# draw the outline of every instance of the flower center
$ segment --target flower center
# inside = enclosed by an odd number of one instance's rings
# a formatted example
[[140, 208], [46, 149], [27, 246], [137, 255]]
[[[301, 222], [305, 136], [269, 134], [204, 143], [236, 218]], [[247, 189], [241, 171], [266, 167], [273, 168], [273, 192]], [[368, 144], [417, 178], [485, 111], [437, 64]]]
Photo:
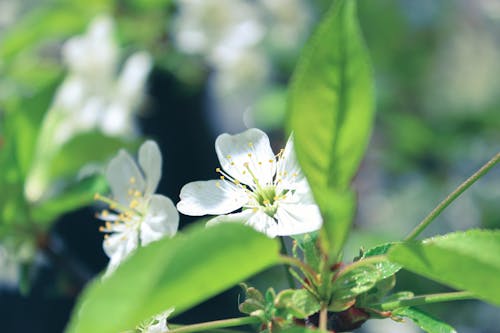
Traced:
[[94, 194], [94, 200], [103, 202], [109, 206], [109, 210], [105, 209], [100, 212], [97, 217], [105, 221], [105, 225], [100, 227], [99, 231], [106, 233], [117, 232], [116, 227], [123, 224], [127, 227], [139, 227], [146, 212], [147, 202], [142, 193], [137, 189], [133, 187], [136, 182], [134, 177], [129, 178], [130, 187], [127, 192], [127, 196], [128, 206], [125, 205], [113, 199], [103, 196], [98, 193]]

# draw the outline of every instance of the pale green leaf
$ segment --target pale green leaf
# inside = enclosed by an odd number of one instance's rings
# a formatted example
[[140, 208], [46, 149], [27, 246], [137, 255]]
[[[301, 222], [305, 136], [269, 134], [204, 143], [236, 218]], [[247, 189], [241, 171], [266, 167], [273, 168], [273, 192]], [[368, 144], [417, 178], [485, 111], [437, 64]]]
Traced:
[[275, 304], [276, 308], [284, 308], [288, 313], [292, 314], [295, 318], [304, 319], [313, 314], [320, 311], [321, 307], [317, 299], [306, 290], [304, 289], [300, 289], [296, 290], [288, 289], [280, 292], [277, 296], [275, 300]]
[[390, 260], [401, 265], [406, 269], [455, 288], [472, 292], [479, 298], [500, 306], [500, 291], [498, 287], [500, 272], [500, 230], [471, 230], [466, 232], [458, 232], [421, 241], [413, 241], [393, 246], [388, 253]]
[[198, 226], [189, 230], [183, 235], [177, 235], [171, 239], [163, 239], [148, 246], [137, 250], [135, 254], [121, 265], [113, 275], [104, 280], [97, 279], [85, 290], [76, 307], [67, 330], [72, 333], [114, 333], [133, 328], [142, 321], [171, 307], [175, 307], [175, 314], [179, 314], [189, 308], [223, 291], [254, 274], [279, 262], [279, 243], [248, 227], [236, 224], [219, 224], [209, 228]]
[[425, 331], [429, 333], [456, 333], [455, 329], [447, 324], [430, 316], [427, 314], [417, 309], [413, 308], [400, 308], [402, 309], [394, 310], [392, 314], [396, 316], [406, 317], [410, 319], [421, 328]]
[[[310, 183], [325, 220], [326, 242], [332, 257], [336, 257], [343, 245], [352, 220], [353, 195], [348, 191], [349, 184], [357, 170], [366, 147], [373, 123], [373, 90], [372, 73], [367, 53], [357, 21], [355, 0], [338, 0], [325, 16], [304, 50], [293, 77], [288, 106], [288, 129], [294, 132], [296, 152], [300, 163]], [[344, 212], [333, 212], [333, 199], [342, 201], [336, 206], [348, 205]], [[343, 215], [340, 219], [335, 215]]]

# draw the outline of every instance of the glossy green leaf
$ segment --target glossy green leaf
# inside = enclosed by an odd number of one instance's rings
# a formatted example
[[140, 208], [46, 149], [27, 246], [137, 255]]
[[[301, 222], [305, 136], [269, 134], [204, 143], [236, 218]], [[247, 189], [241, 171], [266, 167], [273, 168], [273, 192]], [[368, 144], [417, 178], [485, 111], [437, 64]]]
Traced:
[[441, 321], [436, 319], [421, 311], [417, 309], [413, 308], [402, 308], [397, 310], [393, 311], [393, 315], [397, 316], [406, 317], [410, 319], [421, 328], [425, 331], [429, 333], [456, 333], [455, 329], [449, 325]]
[[341, 311], [351, 305], [357, 296], [368, 291], [376, 285], [380, 281], [384, 279], [382, 273], [378, 268], [379, 264], [388, 260], [382, 256], [377, 257], [373, 257], [355, 262], [343, 268], [338, 274], [333, 282], [332, 291], [331, 303], [329, 307], [330, 311]]
[[[376, 266], [379, 271], [381, 275], [381, 279], [384, 279], [393, 275], [397, 273], [401, 269], [400, 265], [393, 263], [388, 260], [386, 261], [382, 261], [376, 264]], [[371, 248], [364, 252], [363, 257], [364, 258], [380, 255], [385, 255], [390, 248], [397, 243], [387, 243]]]
[[171, 307], [175, 307], [175, 315], [223, 291], [254, 274], [277, 263], [279, 259], [279, 242], [240, 224], [221, 224], [208, 228], [198, 226], [190, 229], [184, 234], [179, 234], [171, 239], [163, 239], [148, 246], [137, 250], [135, 254], [121, 265], [114, 274], [107, 279], [94, 281], [86, 290], [76, 306], [67, 331], [73, 333], [116, 333], [132, 328], [140, 322]]
[[472, 292], [479, 298], [500, 306], [500, 288], [498, 288], [498, 278], [500, 274], [500, 230], [471, 230], [466, 232], [458, 232], [421, 241], [413, 241], [393, 246], [388, 253], [390, 260], [401, 265], [406, 269], [429, 278], [456, 288]]
[[278, 308], [284, 308], [288, 313], [292, 314], [295, 318], [304, 319], [313, 314], [320, 311], [321, 307], [317, 299], [306, 290], [304, 289], [300, 289], [296, 290], [288, 289], [280, 292], [277, 296], [275, 300], [275, 306]]
[[354, 196], [348, 189], [350, 183], [357, 170], [366, 147], [373, 123], [373, 89], [372, 74], [367, 52], [362, 39], [356, 16], [356, 0], [337, 0], [324, 18], [306, 46], [297, 66], [291, 86], [288, 108], [288, 129], [294, 132], [296, 152], [300, 163], [310, 183], [325, 220], [325, 240], [332, 256], [336, 257], [343, 245], [352, 220], [354, 201]]

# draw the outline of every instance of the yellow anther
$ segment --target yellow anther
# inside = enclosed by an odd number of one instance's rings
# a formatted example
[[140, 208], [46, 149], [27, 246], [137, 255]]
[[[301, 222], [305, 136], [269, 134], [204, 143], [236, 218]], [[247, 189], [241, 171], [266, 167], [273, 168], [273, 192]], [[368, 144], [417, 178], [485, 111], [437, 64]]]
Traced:
[[104, 232], [107, 230], [102, 226], [100, 226], [99, 229], [100, 232]]
[[254, 207], [253, 209], [252, 207], [252, 210], [255, 214], [258, 210], [258, 208]]
[[296, 173], [294, 173], [293, 172], [292, 177], [296, 177], [299, 175]]
[[134, 193], [134, 196], [137, 197], [141, 197], [141, 195], [142, 195], [140, 191], [136, 190]]
[[218, 173], [222, 172], [221, 171], [221, 170], [218, 166], [216, 169], [217, 174]]
[[136, 182], [136, 181], [135, 177], [130, 177], [129, 181], [131, 184], [135, 184]]
[[223, 180], [225, 179], [225, 176], [221, 175], [223, 176], [220, 176], [220, 179]]
[[233, 162], [231, 162], [230, 165], [233, 166], [236, 164]]
[[264, 206], [265, 205], [269, 205], [270, 203], [271, 202], [267, 199], [263, 201]]
[[216, 187], [220, 188], [221, 186], [220, 182], [218, 181], [215, 183]]
[[104, 238], [106, 241], [109, 237], [109, 236], [107, 233], [105, 236], [104, 234]]
[[248, 145], [249, 147], [253, 147], [253, 143], [251, 142], [249, 142]]
[[248, 153], [247, 155], [248, 157], [252, 157], [252, 153]]
[[105, 226], [105, 228], [109, 230], [111, 227], [111, 223], [108, 221], [106, 221]]
[[236, 179], [235, 178], [234, 183], [237, 185], [241, 184], [240, 183], [240, 181]]
[[227, 155], [226, 157], [227, 159], [231, 159], [233, 157], [231, 155]]
[[260, 161], [259, 160], [258, 165], [262, 165], [262, 162]]
[[105, 210], [104, 209], [101, 213], [101, 216], [105, 218], [105, 217], [109, 216], [109, 211]]
[[273, 199], [275, 201], [279, 199], [279, 197], [278, 196], [274, 196]]
[[246, 162], [242, 165], [247, 168], [249, 167], [249, 163], [247, 162]]
[[117, 209], [116, 208], [116, 204], [112, 203], [114, 204], [110, 204], [109, 208], [113, 210]]
[[137, 207], [139, 204], [139, 202], [138, 201], [134, 199], [134, 200], [131, 201], [129, 207], [133, 209]]
[[273, 163], [275, 161], [273, 159], [269, 159], [268, 161], [269, 163]]

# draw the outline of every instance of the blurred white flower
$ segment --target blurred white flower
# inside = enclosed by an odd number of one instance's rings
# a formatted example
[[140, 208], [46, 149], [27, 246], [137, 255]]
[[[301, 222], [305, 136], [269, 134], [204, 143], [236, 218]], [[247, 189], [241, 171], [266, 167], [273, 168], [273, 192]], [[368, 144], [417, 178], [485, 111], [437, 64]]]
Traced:
[[51, 160], [61, 146], [77, 134], [97, 129], [110, 136], [129, 136], [134, 134], [136, 126], [134, 119], [134, 113], [143, 99], [145, 83], [153, 62], [146, 52], [138, 52], [132, 55], [125, 61], [121, 72], [117, 77], [116, 70], [119, 59], [119, 50], [113, 38], [113, 22], [111, 18], [106, 16], [99, 16], [92, 22], [86, 34], [72, 38], [66, 42], [63, 48], [63, 58], [68, 67], [68, 74], [57, 91], [52, 104], [44, 119], [37, 142], [37, 147], [33, 165], [30, 171], [25, 184], [25, 194], [28, 200], [33, 202], [41, 200], [43, 195], [49, 195], [48, 170]]
[[1, 244], [0, 245], [0, 288], [15, 288], [18, 284], [19, 279], [20, 275], [19, 266], [19, 261], [13, 253], [6, 247]]
[[240, 131], [246, 128], [243, 118], [245, 112], [250, 115], [256, 101], [268, 91], [273, 82], [272, 64], [276, 55], [290, 57], [290, 53], [297, 52], [307, 34], [312, 17], [309, 3], [303, 0], [250, 1], [246, 0], [179, 0], [178, 5], [178, 14], [174, 21], [174, 39], [179, 50], [187, 54], [200, 55], [213, 70], [209, 80], [209, 110], [212, 115], [213, 125], [216, 131]]
[[[265, 133], [257, 129], [250, 129], [235, 135], [223, 134], [218, 137], [215, 144], [217, 155], [222, 167], [216, 170], [221, 174], [220, 180], [198, 181], [186, 184], [181, 190], [180, 196], [181, 200], [177, 205], [178, 210], [182, 213], [195, 216], [208, 215], [221, 215], [213, 219], [209, 223], [242, 221], [270, 237], [299, 234], [318, 230], [322, 224], [322, 220], [319, 209], [313, 200], [309, 186], [305, 177], [302, 173], [296, 159], [293, 144], [293, 137], [290, 137], [284, 149], [276, 157], [271, 149], [269, 139]], [[228, 214], [241, 208], [241, 212]]]
[[122, 150], [109, 163], [106, 174], [112, 193], [113, 199], [96, 194], [96, 199], [108, 204], [111, 211], [104, 210], [97, 216], [106, 222], [100, 231], [107, 233], [103, 245], [104, 250], [110, 259], [106, 275], [110, 274], [127, 256], [139, 246], [144, 246], [165, 236], [171, 237], [176, 234], [179, 221], [179, 215], [174, 205], [170, 199], [162, 195], [154, 194], [161, 176], [162, 156], [156, 143], [152, 141], [146, 141], [139, 149], [138, 166], [129, 154]]
[[66, 114], [56, 128], [55, 139], [60, 145], [79, 132], [98, 128], [106, 134], [112, 136], [123, 136], [132, 134], [135, 128], [133, 116], [143, 97], [143, 88], [152, 64], [149, 54], [142, 52], [137, 52], [127, 59], [119, 76], [115, 74], [118, 61], [118, 48], [113, 39], [113, 22], [110, 17], [103, 16], [95, 19], [85, 35], [75, 37], [67, 41], [63, 48], [64, 59], [68, 66], [69, 74], [58, 91], [52, 108]]

